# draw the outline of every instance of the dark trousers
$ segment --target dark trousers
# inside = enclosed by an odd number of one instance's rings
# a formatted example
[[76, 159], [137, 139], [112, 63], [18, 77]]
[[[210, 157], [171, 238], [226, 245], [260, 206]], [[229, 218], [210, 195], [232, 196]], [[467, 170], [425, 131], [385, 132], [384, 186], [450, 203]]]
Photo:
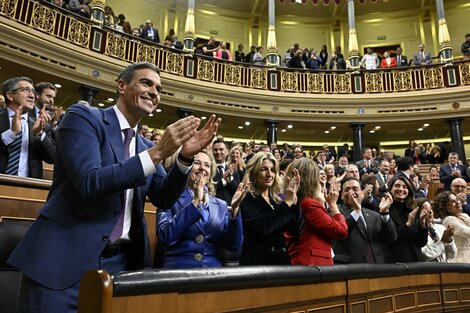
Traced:
[[[54, 312], [69, 313], [73, 313], [77, 312], [78, 298], [80, 282], [78, 282], [72, 286], [63, 290], [53, 290], [23, 275], [23, 279], [21, 288], [20, 313], [49, 313]], [[123, 252], [114, 256], [105, 258], [100, 256], [96, 262], [94, 268], [104, 270], [111, 274], [114, 274], [126, 269], [126, 256]]]

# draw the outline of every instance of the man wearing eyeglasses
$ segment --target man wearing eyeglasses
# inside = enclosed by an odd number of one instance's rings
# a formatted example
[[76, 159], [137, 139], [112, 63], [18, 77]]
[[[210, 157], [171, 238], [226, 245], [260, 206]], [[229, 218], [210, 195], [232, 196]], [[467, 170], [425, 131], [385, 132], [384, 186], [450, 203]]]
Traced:
[[36, 93], [31, 79], [26, 77], [16, 77], [4, 81], [2, 90], [5, 98], [6, 109], [0, 112], [0, 131], [2, 138], [0, 145], [0, 173], [18, 176], [38, 178], [42, 178], [43, 174], [42, 161], [52, 164], [55, 153], [55, 144], [44, 130], [51, 117], [41, 110], [36, 120], [29, 118], [28, 114], [34, 107]]
[[456, 178], [452, 181], [451, 186], [451, 192], [455, 194], [457, 199], [462, 203], [462, 211], [465, 213], [470, 215], [470, 194], [466, 194], [467, 187], [467, 183], [464, 179], [460, 178]]

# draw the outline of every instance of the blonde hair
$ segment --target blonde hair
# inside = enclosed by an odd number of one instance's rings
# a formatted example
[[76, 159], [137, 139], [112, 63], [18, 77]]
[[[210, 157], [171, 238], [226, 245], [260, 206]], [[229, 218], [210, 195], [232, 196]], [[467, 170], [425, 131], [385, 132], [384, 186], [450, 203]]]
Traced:
[[213, 180], [216, 172], [217, 170], [217, 166], [214, 158], [211, 153], [209, 153], [206, 151], [202, 151], [197, 154], [203, 154], [207, 155], [210, 161], [210, 173], [209, 178], [206, 184], [206, 185], [208, 189], [208, 193], [214, 196], [215, 195], [215, 191], [214, 182]]
[[286, 177], [291, 177], [294, 175], [292, 173], [293, 169], [297, 169], [299, 173], [300, 177], [300, 183], [297, 194], [298, 197], [301, 198], [309, 197], [317, 200], [317, 194], [319, 187], [319, 168], [315, 161], [309, 158], [304, 157], [296, 159], [287, 167]]
[[[230, 164], [233, 162], [232, 157], [232, 155], [231, 157], [233, 151], [238, 150], [240, 154], [240, 160], [239, 164], [242, 168], [243, 170], [246, 166], [246, 165], [243, 159], [243, 153], [242, 149], [240, 145], [236, 145], [232, 147], [229, 152], [228, 155], [227, 163]], [[239, 170], [238, 167], [237, 170]]]
[[261, 193], [257, 190], [256, 181], [256, 176], [260, 171], [260, 169], [264, 160], [268, 160], [272, 162], [274, 166], [275, 176], [273, 184], [269, 189], [269, 195], [274, 201], [279, 202], [281, 200], [278, 195], [280, 194], [282, 185], [279, 175], [279, 166], [278, 162], [275, 157], [271, 153], [263, 152], [258, 152], [252, 157], [246, 166], [243, 181], [244, 184], [250, 183], [252, 187], [251, 192], [254, 195], [258, 195]]

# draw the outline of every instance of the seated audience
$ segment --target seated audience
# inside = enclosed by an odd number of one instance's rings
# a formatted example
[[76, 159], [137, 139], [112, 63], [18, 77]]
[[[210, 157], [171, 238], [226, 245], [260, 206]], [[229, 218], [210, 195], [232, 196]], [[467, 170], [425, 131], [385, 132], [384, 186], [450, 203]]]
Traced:
[[[336, 203], [339, 195], [338, 185], [336, 182], [332, 185], [329, 193], [323, 192], [319, 182], [319, 168], [313, 160], [308, 158], [301, 158], [293, 161], [289, 166], [287, 170], [286, 176], [292, 179], [295, 179], [297, 172], [300, 177], [300, 185], [298, 189], [298, 195], [304, 221], [302, 229], [298, 236], [286, 232], [286, 240], [292, 264], [297, 265], [333, 265], [332, 240], [344, 240], [347, 236], [348, 230], [345, 218], [340, 212]], [[327, 201], [331, 211], [331, 217], [324, 206], [324, 204]]]
[[186, 188], [174, 205], [170, 208], [159, 208], [157, 212], [157, 230], [158, 242], [165, 245], [166, 251], [164, 258], [163, 267], [168, 268], [211, 267], [221, 267], [221, 262], [219, 255], [219, 249], [224, 248], [232, 252], [236, 252], [240, 249], [242, 242], [242, 223], [239, 211], [239, 205], [248, 190], [241, 183], [233, 198], [230, 212], [227, 207], [227, 203], [214, 197], [214, 190], [212, 182], [216, 167], [213, 159], [206, 151], [195, 155], [193, 164]]
[[429, 213], [426, 217], [428, 234], [428, 243], [421, 249], [426, 261], [443, 262], [447, 262], [448, 259], [453, 259], [457, 253], [457, 248], [454, 240], [453, 239], [453, 228], [450, 226], [446, 228], [441, 224], [435, 223], [433, 210], [430, 201], [425, 199], [420, 199], [418, 202], [418, 208], [421, 210], [425, 210]]
[[277, 161], [271, 153], [259, 152], [250, 159], [247, 165], [243, 185], [250, 185], [251, 189], [240, 205], [243, 224], [244, 237], [240, 261], [240, 265], [289, 265], [291, 262], [284, 237], [284, 232], [289, 231], [294, 237], [298, 234], [302, 225], [302, 216], [297, 201], [297, 192], [299, 184], [299, 175], [287, 179], [283, 190], [284, 198], [283, 202], [278, 196], [281, 192], [282, 185], [279, 175], [279, 166]]
[[449, 260], [449, 262], [466, 263], [470, 263], [470, 218], [467, 214], [462, 212], [461, 202], [457, 200], [456, 196], [450, 192], [442, 192], [435, 198], [433, 207], [437, 218], [441, 218], [443, 224], [446, 228], [450, 227], [453, 228], [453, 237], [458, 250], [457, 254], [454, 258]]
[[392, 196], [388, 193], [382, 198], [378, 212], [366, 208], [361, 205], [365, 197], [364, 193], [361, 189], [361, 184], [356, 178], [346, 178], [342, 183], [341, 193], [343, 202], [339, 209], [346, 219], [348, 232], [348, 237], [344, 240], [339, 240], [334, 243], [335, 264], [346, 263], [385, 263], [385, 257], [383, 247], [384, 244], [392, 244], [397, 239], [397, 235], [394, 223], [390, 218], [387, 206], [393, 202]]
[[420, 249], [426, 245], [428, 235], [425, 221], [426, 211], [422, 210], [418, 215], [413, 193], [413, 189], [408, 179], [402, 176], [394, 176], [389, 183], [389, 191], [393, 199], [392, 203], [387, 203], [387, 207], [383, 208], [384, 212], [389, 211], [390, 217], [393, 221], [398, 235], [397, 240], [392, 244], [386, 245], [386, 259], [388, 263], [403, 262], [413, 262], [424, 261], [424, 257]]

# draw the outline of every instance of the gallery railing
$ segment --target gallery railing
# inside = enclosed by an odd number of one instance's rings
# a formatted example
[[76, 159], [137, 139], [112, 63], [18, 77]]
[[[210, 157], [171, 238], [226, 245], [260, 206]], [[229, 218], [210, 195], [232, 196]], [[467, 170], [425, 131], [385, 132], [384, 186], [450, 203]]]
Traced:
[[91, 21], [54, 6], [49, 3], [30, 0], [0, 0], [0, 15], [80, 47], [117, 59], [128, 62], [151, 62], [159, 66], [163, 72], [194, 79], [233, 86], [290, 93], [315, 94], [362, 94], [395, 93], [449, 88], [470, 85], [470, 62], [456, 62], [451, 65], [437, 64], [425, 66], [352, 72], [348, 71], [322, 71], [294, 70], [282, 68], [272, 68], [234, 62], [228, 62], [187, 53], [159, 45], [110, 29], [95, 25]]

